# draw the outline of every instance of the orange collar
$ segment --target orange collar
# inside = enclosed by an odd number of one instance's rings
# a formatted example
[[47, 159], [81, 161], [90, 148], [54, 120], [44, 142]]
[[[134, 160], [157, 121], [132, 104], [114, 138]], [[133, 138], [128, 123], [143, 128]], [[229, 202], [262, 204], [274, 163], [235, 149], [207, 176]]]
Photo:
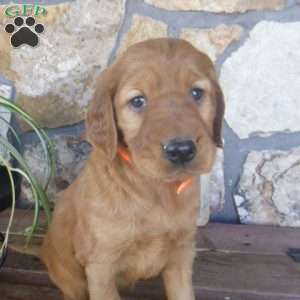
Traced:
[[118, 155], [125, 161], [130, 165], [132, 165], [132, 161], [130, 156], [128, 152], [123, 148], [119, 146], [117, 150]]
[[[178, 195], [182, 193], [184, 191], [189, 187], [191, 186], [194, 180], [194, 178], [192, 177], [189, 178], [183, 181], [179, 182], [179, 183], [176, 189], [176, 194]], [[130, 165], [132, 165], [132, 161], [129, 153], [123, 148], [119, 146], [117, 150], [118, 155], [125, 161]]]

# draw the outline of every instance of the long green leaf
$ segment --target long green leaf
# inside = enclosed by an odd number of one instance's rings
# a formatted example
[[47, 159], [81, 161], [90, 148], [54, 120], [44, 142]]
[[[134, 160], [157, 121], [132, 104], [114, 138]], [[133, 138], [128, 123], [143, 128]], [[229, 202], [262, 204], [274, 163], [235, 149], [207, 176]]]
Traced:
[[0, 144], [6, 148], [9, 153], [14, 157], [20, 166], [20, 167], [26, 174], [29, 177], [33, 187], [37, 194], [40, 205], [44, 208], [47, 219], [48, 224], [50, 224], [51, 220], [51, 211], [49, 206], [49, 202], [46, 194], [43, 188], [33, 175], [30, 168], [24, 159], [16, 149], [5, 139], [1, 136], [0, 137]]
[[25, 229], [25, 233], [27, 237], [27, 243], [29, 243], [30, 239], [39, 226], [39, 219], [40, 205], [37, 192], [36, 191], [34, 188], [33, 184], [30, 177], [22, 170], [18, 168], [11, 168], [11, 171], [18, 173], [24, 177], [30, 185], [33, 197], [34, 205], [34, 215], [33, 219], [32, 224], [30, 227]]
[[11, 187], [12, 195], [12, 207], [10, 216], [6, 231], [4, 240], [0, 248], [0, 256], [2, 256], [4, 252], [6, 247], [7, 247], [10, 229], [12, 225], [14, 215], [15, 207], [15, 203], [16, 199], [15, 190], [14, 180], [12, 174], [12, 170], [11, 172], [9, 163], [2, 158], [0, 156], [0, 164], [5, 167], [8, 173], [9, 178]]
[[[11, 124], [5, 119], [0, 115], [0, 121], [6, 124], [6, 125], [12, 133], [16, 139], [19, 145], [21, 145], [21, 141], [18, 134], [17, 133]], [[2, 114], [1, 112], [0, 114]]]
[[40, 127], [38, 123], [28, 114], [20, 107], [16, 104], [5, 98], [0, 96], [0, 106], [2, 106], [8, 109], [8, 110], [17, 114], [33, 129], [39, 138], [41, 142], [43, 148], [46, 154], [46, 158], [48, 162], [47, 166], [49, 166], [47, 180], [45, 184], [45, 189], [47, 189], [50, 181], [53, 177], [55, 172], [55, 158], [54, 147], [52, 142], [48, 137], [44, 130], [38, 128]]

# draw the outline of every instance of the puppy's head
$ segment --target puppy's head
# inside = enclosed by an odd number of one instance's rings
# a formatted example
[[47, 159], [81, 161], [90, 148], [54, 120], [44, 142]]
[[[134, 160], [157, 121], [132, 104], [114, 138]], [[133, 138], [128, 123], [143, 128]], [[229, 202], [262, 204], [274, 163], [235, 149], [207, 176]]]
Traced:
[[211, 168], [215, 157], [216, 147], [222, 147], [222, 126], [224, 110], [223, 96], [217, 80], [213, 65], [209, 58], [186, 41], [175, 39], [153, 39], [133, 45], [121, 56], [117, 62], [101, 74], [98, 81], [95, 96], [89, 108], [87, 118], [87, 129], [89, 140], [105, 157], [98, 159], [105, 159], [109, 162], [115, 158], [117, 151], [117, 147], [125, 147], [131, 156], [133, 166], [146, 176], [168, 180], [178, 180], [189, 176], [208, 172]]

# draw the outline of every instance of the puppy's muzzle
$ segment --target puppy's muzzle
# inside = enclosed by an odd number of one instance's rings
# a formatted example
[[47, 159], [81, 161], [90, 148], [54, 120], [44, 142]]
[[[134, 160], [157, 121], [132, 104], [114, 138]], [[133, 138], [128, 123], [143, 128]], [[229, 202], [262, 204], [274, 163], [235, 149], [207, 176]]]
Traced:
[[193, 140], [189, 139], [182, 139], [176, 138], [169, 141], [165, 144], [163, 146], [163, 151], [167, 159], [174, 164], [181, 164], [186, 163], [194, 159], [194, 158], [196, 154], [197, 150], [196, 146]]

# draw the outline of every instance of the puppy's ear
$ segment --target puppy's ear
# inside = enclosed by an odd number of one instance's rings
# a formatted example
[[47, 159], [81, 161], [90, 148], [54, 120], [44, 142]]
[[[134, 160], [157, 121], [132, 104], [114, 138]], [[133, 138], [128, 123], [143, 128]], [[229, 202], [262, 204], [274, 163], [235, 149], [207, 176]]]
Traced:
[[87, 135], [88, 141], [111, 162], [115, 157], [117, 149], [117, 133], [114, 112], [113, 100], [116, 89], [117, 80], [114, 75], [115, 75], [111, 67], [102, 72], [98, 78], [96, 84], [97, 84], [94, 96], [89, 106], [86, 119]]
[[217, 147], [223, 148], [223, 123], [225, 107], [224, 98], [223, 93], [220, 86], [218, 82], [215, 81], [214, 86], [216, 101], [216, 111], [213, 126], [213, 138], [215, 143]]

